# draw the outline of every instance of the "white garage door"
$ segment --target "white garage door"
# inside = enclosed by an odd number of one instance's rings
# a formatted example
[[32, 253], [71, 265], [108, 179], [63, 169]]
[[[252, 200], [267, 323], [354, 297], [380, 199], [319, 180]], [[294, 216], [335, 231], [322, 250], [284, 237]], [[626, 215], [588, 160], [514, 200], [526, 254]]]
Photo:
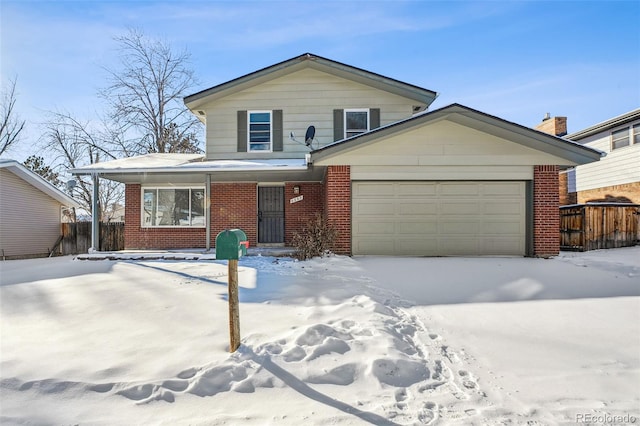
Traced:
[[526, 199], [524, 182], [392, 182], [354, 181], [352, 185], [352, 254], [445, 256], [450, 255], [526, 255]]

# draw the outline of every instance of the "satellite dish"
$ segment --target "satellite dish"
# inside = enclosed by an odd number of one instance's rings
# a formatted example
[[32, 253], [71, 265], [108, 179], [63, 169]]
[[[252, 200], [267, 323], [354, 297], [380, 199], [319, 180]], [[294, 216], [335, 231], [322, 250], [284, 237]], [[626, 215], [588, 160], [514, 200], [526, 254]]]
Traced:
[[[312, 125], [307, 128], [305, 135], [305, 140], [304, 144], [308, 147], [313, 148], [312, 144], [315, 139], [315, 127]], [[303, 142], [296, 139], [294, 132], [292, 131], [289, 136], [290, 140], [291, 140], [300, 144], [303, 144]]]
[[76, 185], [76, 180], [72, 179], [70, 179], [70, 180], [66, 182], [66, 187], [69, 192], [71, 192]]
[[305, 143], [307, 146], [311, 146], [312, 143], [315, 135], [315, 127], [312, 125], [308, 127], [305, 134]]

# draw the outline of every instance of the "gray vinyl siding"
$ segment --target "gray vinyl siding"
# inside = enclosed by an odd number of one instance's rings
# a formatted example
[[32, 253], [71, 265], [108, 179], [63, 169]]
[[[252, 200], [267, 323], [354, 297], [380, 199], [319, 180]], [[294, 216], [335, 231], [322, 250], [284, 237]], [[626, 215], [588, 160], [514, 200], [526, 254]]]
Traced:
[[[592, 136], [579, 141], [581, 144], [604, 151], [608, 154], [598, 162], [583, 165], [576, 167], [576, 190], [580, 191], [636, 182], [640, 182], [640, 144], [634, 144], [611, 151], [611, 130], [606, 131]], [[621, 126], [621, 128], [630, 127], [640, 122], [637, 121]]]
[[0, 254], [9, 257], [28, 257], [48, 254], [59, 236], [61, 231], [60, 219], [61, 215], [61, 204], [6, 169], [0, 169]]
[[[311, 69], [305, 69], [267, 82], [218, 100], [198, 108], [206, 111], [206, 150], [208, 159], [261, 158], [300, 158], [310, 151], [304, 144], [299, 144], [289, 139], [289, 134], [293, 131], [298, 140], [303, 140], [307, 126], [314, 125], [316, 129], [316, 140], [320, 143], [313, 148], [334, 142], [334, 118], [333, 113], [335, 109], [361, 108], [380, 108], [380, 126], [411, 117], [415, 101], [332, 75]], [[266, 154], [238, 152], [238, 112], [248, 110], [283, 110], [283, 151]]]

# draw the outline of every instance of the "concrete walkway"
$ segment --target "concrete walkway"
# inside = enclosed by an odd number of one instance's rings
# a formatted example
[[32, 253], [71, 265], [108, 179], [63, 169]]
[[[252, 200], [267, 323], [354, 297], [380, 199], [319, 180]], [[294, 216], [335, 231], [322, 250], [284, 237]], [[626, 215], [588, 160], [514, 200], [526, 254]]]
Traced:
[[[207, 251], [203, 249], [182, 249], [180, 250], [129, 250], [106, 252], [97, 252], [77, 255], [74, 259], [83, 260], [216, 260], [215, 249]], [[293, 257], [296, 248], [288, 247], [250, 247], [247, 252], [247, 256]]]

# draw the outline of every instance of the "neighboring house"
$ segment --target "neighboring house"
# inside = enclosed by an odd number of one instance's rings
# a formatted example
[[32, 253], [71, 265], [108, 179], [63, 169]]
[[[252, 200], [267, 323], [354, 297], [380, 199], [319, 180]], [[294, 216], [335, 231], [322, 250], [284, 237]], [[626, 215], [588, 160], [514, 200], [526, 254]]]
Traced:
[[598, 162], [583, 165], [561, 172], [560, 180], [561, 204], [569, 204], [595, 202], [628, 202], [640, 204], [640, 108], [566, 136], [567, 139], [577, 142], [583, 145], [603, 151], [607, 155]]
[[432, 91], [311, 54], [304, 54], [184, 98], [187, 106], [206, 126], [206, 154], [156, 154], [89, 165], [73, 172], [126, 183], [125, 246], [131, 249], [210, 248], [219, 231], [237, 226], [246, 232], [251, 245], [290, 245], [293, 237], [315, 212], [322, 212], [339, 234], [333, 251], [343, 254], [428, 255], [494, 255], [551, 256], [559, 252], [558, 197], [558, 169], [597, 161], [601, 155], [596, 150], [524, 127], [458, 104], [427, 112], [437, 93]]
[[14, 160], [0, 160], [0, 256], [5, 259], [40, 257], [49, 255], [61, 234], [62, 207], [80, 207], [77, 202], [38, 175]]

